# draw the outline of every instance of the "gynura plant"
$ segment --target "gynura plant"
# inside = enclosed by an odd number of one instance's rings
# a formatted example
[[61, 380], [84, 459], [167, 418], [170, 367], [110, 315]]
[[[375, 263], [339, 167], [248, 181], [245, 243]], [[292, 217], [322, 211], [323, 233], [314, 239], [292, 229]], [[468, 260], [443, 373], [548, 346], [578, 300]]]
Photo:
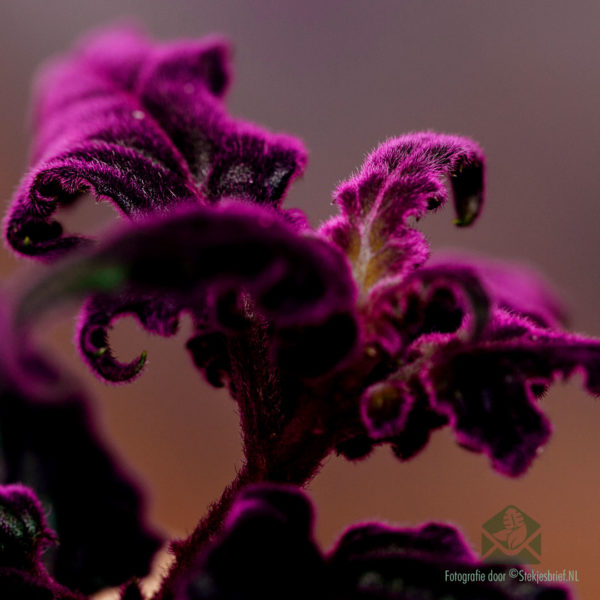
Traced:
[[[191, 315], [195, 329], [186, 348], [210, 385], [227, 386], [239, 409], [245, 461], [238, 475], [187, 539], [171, 542], [174, 564], [153, 600], [234, 598], [567, 599], [563, 588], [514, 582], [447, 583], [444, 570], [486, 571], [454, 528], [432, 522], [417, 529], [399, 529], [376, 523], [351, 527], [332, 550], [322, 553], [312, 539], [312, 509], [301, 489], [332, 452], [360, 461], [377, 445], [388, 444], [401, 462], [421, 452], [433, 430], [450, 425], [460, 446], [489, 455], [493, 469], [512, 477], [523, 475], [552, 432], [538, 402], [553, 380], [581, 371], [589, 393], [600, 394], [600, 342], [562, 331], [563, 310], [539, 280], [512, 267], [453, 259], [430, 261], [427, 241], [414, 222], [453, 199], [457, 226], [470, 226], [483, 207], [484, 153], [474, 141], [425, 131], [390, 139], [370, 153], [360, 169], [333, 193], [340, 213], [313, 231], [301, 211], [281, 208], [287, 187], [305, 169], [306, 153], [297, 139], [267, 132], [228, 116], [222, 102], [230, 80], [228, 45], [220, 39], [154, 44], [138, 31], [116, 28], [84, 40], [71, 53], [46, 65], [39, 78], [34, 107], [34, 141], [31, 164], [17, 191], [5, 222], [6, 241], [17, 253], [52, 263], [43, 276], [9, 300], [3, 314], [0, 426], [5, 485], [0, 488], [0, 586], [4, 598], [79, 599], [107, 586], [123, 585], [122, 599], [143, 598], [135, 578], [145, 575], [161, 540], [145, 523], [139, 492], [102, 445], [89, 422], [84, 392], [37, 351], [32, 334], [47, 310], [70, 299], [83, 302], [77, 337], [83, 359], [99, 377], [112, 382], [129, 382], [143, 371], [146, 354], [125, 365], [117, 360], [108, 341], [112, 321], [131, 314], [151, 333], [174, 335], [182, 312]], [[129, 222], [97, 241], [66, 231], [56, 219], [58, 209], [88, 194], [113, 205]]]

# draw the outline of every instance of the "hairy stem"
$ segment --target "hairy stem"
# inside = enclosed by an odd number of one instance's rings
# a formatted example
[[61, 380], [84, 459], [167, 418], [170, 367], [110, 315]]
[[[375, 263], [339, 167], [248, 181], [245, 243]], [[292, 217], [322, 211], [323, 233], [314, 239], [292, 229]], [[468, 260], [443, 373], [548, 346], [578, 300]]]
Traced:
[[[173, 600], [180, 580], [190, 571], [203, 548], [217, 537], [238, 491], [248, 484], [266, 482], [305, 486], [316, 474], [326, 458], [339, 441], [339, 436], [352, 428], [357, 415], [357, 405], [355, 401], [357, 380], [372, 369], [370, 363], [365, 370], [362, 358], [346, 372], [337, 374], [328, 381], [321, 380], [316, 388], [288, 373], [281, 373], [274, 362], [269, 343], [269, 333], [265, 322], [253, 319], [252, 326], [229, 339], [229, 352], [231, 360], [231, 380], [230, 389], [239, 407], [245, 464], [217, 502], [211, 505], [207, 515], [201, 520], [188, 538], [172, 543], [175, 561], [153, 600]], [[341, 385], [348, 378], [348, 384]]]
[[225, 517], [238, 490], [246, 484], [253, 481], [250, 471], [245, 466], [238, 473], [236, 477], [224, 490], [219, 500], [211, 505], [207, 514], [200, 521], [190, 536], [184, 540], [174, 541], [171, 545], [171, 549], [175, 556], [175, 560], [169, 572], [164, 579], [159, 590], [152, 600], [171, 600], [174, 596], [174, 585], [179, 577], [191, 567], [198, 553], [204, 545], [212, 540], [220, 531]]
[[212, 504], [206, 516], [201, 520], [188, 538], [173, 542], [171, 547], [176, 559], [153, 600], [173, 600], [178, 580], [192, 567], [196, 558], [204, 546], [212, 541], [220, 533], [226, 516], [238, 491], [247, 484], [265, 481], [277, 483], [287, 483], [304, 486], [318, 470], [330, 449], [330, 445], [326, 443], [323, 435], [311, 436], [311, 440], [290, 433], [282, 436], [281, 452], [274, 455], [279, 459], [270, 464], [263, 459], [256, 464], [246, 463], [232, 482], [225, 489], [220, 499]]

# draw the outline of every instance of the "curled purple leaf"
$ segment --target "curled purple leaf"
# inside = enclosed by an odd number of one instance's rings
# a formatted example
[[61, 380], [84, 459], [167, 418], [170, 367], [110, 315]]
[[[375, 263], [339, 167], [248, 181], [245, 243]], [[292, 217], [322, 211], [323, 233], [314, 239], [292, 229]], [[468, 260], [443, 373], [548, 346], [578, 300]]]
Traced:
[[538, 405], [538, 399], [558, 377], [566, 378], [576, 372], [583, 374], [586, 389], [592, 394], [600, 396], [600, 342], [538, 326], [528, 319], [495, 307], [486, 326], [478, 337], [462, 339], [452, 334], [426, 334], [416, 340], [401, 357], [397, 370], [367, 389], [361, 404], [361, 418], [373, 442], [391, 442], [395, 453], [402, 461], [411, 458], [426, 445], [431, 431], [449, 423], [455, 431], [458, 443], [468, 449], [488, 454], [495, 469], [508, 476], [518, 476], [524, 473], [549, 438], [552, 430], [549, 422]]
[[175, 335], [178, 325], [179, 307], [165, 298], [156, 298], [148, 295], [114, 297], [106, 295], [95, 295], [84, 305], [77, 336], [82, 355], [93, 371], [103, 374], [104, 379], [114, 382], [133, 380], [141, 371], [146, 359], [146, 351], [142, 352], [139, 357], [126, 364], [119, 362], [114, 356], [108, 341], [108, 331], [113, 321], [118, 317], [126, 315], [136, 316], [147, 331], [165, 336]]
[[419, 377], [411, 377], [405, 384], [410, 394], [412, 400], [409, 411], [403, 424], [403, 428], [390, 436], [387, 441], [391, 442], [394, 455], [399, 459], [403, 461], [411, 459], [425, 447], [429, 440], [431, 432], [449, 423], [446, 415], [432, 407], [426, 385]]
[[158, 48], [144, 66], [137, 85], [137, 91], [143, 102], [177, 146], [184, 157], [205, 197], [214, 200], [224, 197], [251, 198], [260, 203], [278, 205], [291, 179], [303, 171], [306, 161], [304, 149], [295, 139], [285, 136], [267, 135], [253, 125], [233, 120], [224, 112], [220, 100], [226, 90], [229, 78], [229, 46], [219, 39], [213, 41], [183, 42]]
[[59, 205], [69, 205], [88, 190], [99, 200], [109, 199], [123, 215], [133, 218], [152, 212], [160, 212], [182, 203], [203, 203], [225, 197], [237, 197], [277, 206], [290, 181], [303, 170], [306, 160], [304, 149], [296, 139], [269, 134], [251, 125], [236, 121], [226, 114], [221, 101], [229, 80], [228, 47], [222, 40], [193, 41], [156, 45], [133, 29], [106, 30], [83, 41], [69, 54], [49, 64], [39, 77], [34, 117], [35, 137], [32, 166], [16, 193], [5, 224], [5, 236], [12, 248], [20, 253], [41, 258], [53, 258], [87, 242], [85, 237], [67, 234], [54, 216]]
[[[39, 485], [53, 500], [57, 531], [61, 537], [61, 545], [54, 564], [54, 576], [64, 584], [87, 593], [121, 584], [132, 576], [142, 577], [148, 574], [151, 561], [162, 540], [144, 521], [145, 508], [141, 493], [129, 474], [119, 466], [90, 424], [89, 413], [74, 399], [46, 412], [39, 410], [39, 418], [45, 417], [46, 425], [56, 420], [64, 430], [64, 441], [52, 443], [40, 436], [38, 453], [45, 451], [51, 454], [40, 461]], [[75, 474], [60, 464], [67, 463], [72, 454], [76, 452], [86, 470]], [[69, 486], [66, 480], [69, 476], [75, 481]], [[82, 496], [87, 499], [83, 505], [80, 500]], [[110, 562], [104, 558], [108, 553]]]
[[[38, 354], [28, 349], [24, 337], [11, 338], [3, 322], [0, 347], [0, 454], [3, 482], [12, 484], [20, 482], [31, 487], [49, 510], [50, 526], [58, 533], [60, 544], [46, 552], [46, 561], [53, 577], [62, 584], [86, 593], [92, 593], [104, 587], [119, 585], [133, 576], [143, 576], [148, 573], [150, 561], [162, 541], [145, 520], [144, 503], [139, 489], [130, 476], [119, 466], [91, 423], [88, 402], [76, 383]], [[35, 534], [36, 543], [43, 544], [44, 534]], [[27, 536], [19, 536], [19, 543], [27, 544]], [[32, 517], [28, 522], [31, 527], [38, 521]]]
[[48, 66], [39, 79], [34, 119], [36, 136], [32, 167], [17, 191], [6, 222], [6, 238], [13, 248], [23, 254], [51, 258], [81, 244], [84, 240], [79, 236], [64, 235], [62, 226], [51, 218], [60, 204], [68, 205], [85, 192], [91, 190], [98, 199], [111, 198], [121, 213], [131, 216], [164, 208], [175, 202], [188, 201], [196, 197], [191, 172], [177, 149], [132, 92], [133, 85], [143, 61], [142, 56], [150, 51], [149, 43], [141, 36], [131, 31], [113, 32], [92, 40], [74, 53]]
[[454, 333], [461, 339], [475, 339], [481, 336], [487, 325], [490, 317], [491, 302], [487, 291], [474, 270], [465, 265], [444, 264], [421, 268], [399, 282], [384, 282], [376, 286], [372, 291], [364, 311], [370, 339], [389, 355], [399, 357], [422, 335]]
[[431, 261], [430, 265], [435, 268], [446, 269], [468, 268], [478, 276], [493, 302], [497, 307], [529, 318], [539, 326], [556, 328], [567, 323], [567, 314], [561, 298], [548, 282], [543, 279], [540, 274], [523, 265], [514, 264], [468, 256], [445, 254]]
[[430, 133], [416, 133], [392, 139], [380, 146], [368, 156], [359, 173], [344, 183], [335, 191], [334, 199], [341, 207], [342, 215], [324, 225], [320, 232], [339, 246], [347, 255], [351, 261], [355, 278], [360, 289], [367, 292], [379, 281], [388, 277], [401, 277], [424, 262], [428, 254], [427, 244], [422, 234], [410, 227], [409, 218], [421, 218], [426, 212], [443, 204], [448, 196], [443, 177], [450, 177], [457, 217], [456, 224], [463, 226], [471, 224], [479, 215], [483, 200], [483, 181], [484, 156], [478, 145], [466, 138]]
[[[156, 332], [170, 331], [168, 323], [175, 323], [178, 310], [211, 310], [214, 329], [223, 328], [223, 309], [231, 304], [231, 292], [250, 294], [253, 304], [249, 309], [269, 319], [281, 339], [282, 361], [290, 357], [290, 338], [302, 347], [303, 340], [329, 342], [330, 351], [317, 366], [313, 356], [302, 357], [295, 353], [299, 370], [314, 375], [332, 367], [350, 352], [356, 339], [354, 308], [355, 289], [349, 274], [345, 258], [337, 250], [318, 238], [299, 235], [283, 222], [272, 210], [246, 204], [231, 204], [217, 208], [199, 208], [127, 228], [84, 257], [61, 265], [29, 291], [21, 300], [16, 323], [24, 325], [38, 314], [59, 302], [94, 292], [121, 294], [120, 300], [95, 299], [82, 321], [80, 329], [83, 353], [90, 364], [104, 376], [136, 375], [139, 362], [124, 367], [116, 364], [106, 345], [106, 329], [114, 316], [131, 311]], [[160, 316], [144, 302], [135, 303], [140, 294], [159, 294], [167, 310]]]
[[201, 370], [207, 382], [214, 387], [223, 387], [231, 371], [230, 359], [227, 346], [226, 336], [221, 332], [199, 332], [187, 341], [186, 347], [189, 352], [196, 367]]
[[600, 396], [600, 342], [535, 326], [530, 321], [498, 310], [495, 319], [495, 326], [484, 340], [467, 345], [451, 344], [434, 354], [429, 375], [434, 395], [434, 405], [447, 414], [460, 444], [470, 449], [489, 454], [495, 469], [510, 476], [517, 476], [523, 474], [551, 434], [551, 426], [539, 408], [536, 396], [540, 388], [544, 389], [559, 377], [567, 378], [575, 372], [583, 372], [586, 389], [592, 394]]
[[375, 384], [366, 390], [361, 400], [361, 415], [370, 437], [376, 440], [392, 437], [400, 432], [405, 428], [407, 419], [410, 412], [413, 399], [403, 382], [391, 380]]

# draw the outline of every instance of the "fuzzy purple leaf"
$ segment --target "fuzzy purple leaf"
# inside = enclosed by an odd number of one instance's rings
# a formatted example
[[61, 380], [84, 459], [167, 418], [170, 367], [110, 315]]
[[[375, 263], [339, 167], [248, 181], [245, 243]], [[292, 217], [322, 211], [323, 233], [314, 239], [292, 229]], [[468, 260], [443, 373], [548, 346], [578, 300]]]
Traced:
[[146, 358], [146, 353], [142, 352], [139, 357], [127, 364], [120, 363], [114, 356], [109, 345], [108, 334], [112, 322], [117, 318], [124, 315], [134, 315], [147, 331], [167, 337], [175, 334], [178, 330], [180, 306], [167, 298], [158, 298], [154, 295], [142, 294], [124, 294], [118, 297], [98, 294], [86, 302], [78, 330], [79, 348], [84, 359], [95, 372], [102, 374], [105, 379], [112, 381], [132, 380], [142, 371]]
[[427, 390], [423, 382], [419, 377], [414, 376], [405, 384], [408, 389], [412, 400], [409, 411], [401, 428], [397, 428], [387, 440], [392, 444], [392, 450], [395, 456], [402, 461], [410, 460], [427, 445], [432, 432], [448, 424], [448, 417], [442, 412], [432, 407]]
[[374, 287], [361, 314], [370, 347], [379, 349], [384, 358], [378, 380], [367, 389], [361, 400], [361, 416], [369, 436], [376, 443], [391, 441], [397, 456], [402, 459], [410, 458], [425, 445], [432, 430], [450, 421], [460, 444], [475, 451], [489, 453], [495, 469], [512, 476], [521, 475], [550, 436], [551, 427], [535, 400], [559, 374], [566, 378], [574, 371], [585, 372], [588, 391], [597, 395], [600, 391], [600, 342], [547, 329], [564, 320], [564, 311], [555, 296], [541, 279], [525, 269], [487, 261], [450, 258], [436, 261], [415, 271], [400, 281], [383, 281]]
[[30, 489], [20, 484], [16, 484], [0, 486], [0, 563], [2, 567], [13, 567], [31, 569], [37, 566], [41, 559], [41, 555], [48, 545], [56, 542], [56, 535], [47, 525], [43, 509], [37, 498]]
[[69, 205], [88, 190], [99, 200], [109, 199], [123, 215], [132, 218], [151, 212], [162, 212], [182, 203], [203, 203], [225, 197], [238, 197], [277, 206], [291, 179], [300, 174], [306, 162], [306, 155], [300, 143], [289, 137], [272, 135], [251, 125], [236, 121], [226, 114], [222, 102], [229, 78], [229, 49], [221, 39], [155, 44], [134, 29], [110, 29], [83, 41], [69, 54], [49, 64], [40, 75], [34, 110], [35, 139], [31, 167], [16, 193], [5, 224], [6, 239], [16, 252], [45, 259], [52, 258], [87, 242], [85, 237], [67, 234], [53, 215], [60, 205]]
[[379, 382], [369, 387], [364, 393], [361, 399], [361, 415], [370, 437], [375, 440], [389, 438], [404, 430], [414, 401], [404, 382], [395, 380]]
[[[391, 600], [455, 597], [466, 600], [513, 600], [517, 597], [526, 600], [567, 600], [570, 596], [565, 589], [554, 586], [530, 585], [512, 581], [507, 577], [508, 567], [504, 565], [487, 565], [477, 561], [460, 533], [450, 526], [430, 523], [415, 529], [402, 529], [375, 523], [354, 526], [344, 534], [334, 549], [324, 555], [315, 545], [312, 535], [312, 510], [309, 501], [300, 491], [290, 487], [262, 486], [257, 485], [240, 491], [234, 503], [226, 527], [221, 536], [206, 546], [190, 570], [175, 583], [175, 600], [214, 600], [233, 597], [243, 600], [253, 598], [278, 598], [332, 600], [338, 598], [364, 600], [385, 598]], [[465, 585], [459, 581], [449, 581], [445, 574], [448, 569], [468, 573], [482, 572], [485, 581], [472, 581]], [[491, 571], [505, 574], [505, 583], [493, 583], [486, 577]]]
[[[59, 533], [60, 545], [49, 550], [47, 559], [52, 575], [62, 584], [87, 593], [122, 583], [134, 575], [143, 576], [147, 574], [151, 558], [161, 544], [160, 537], [146, 525], [142, 496], [129, 475], [120, 467], [91, 423], [88, 401], [73, 381], [36, 353], [26, 348], [22, 337], [18, 343], [3, 326], [2, 357], [0, 372], [0, 435], [1, 479], [8, 483], [21, 482], [33, 488], [50, 510], [51, 526]], [[27, 536], [20, 536], [20, 543], [27, 544]], [[35, 538], [41, 543], [44, 538], [41, 534]]]
[[475, 556], [458, 531], [451, 526], [435, 523], [429, 523], [416, 529], [400, 529], [374, 522], [351, 526], [338, 541], [335, 548], [330, 554], [330, 559], [334, 562], [344, 562], [366, 557], [372, 555], [392, 554], [401, 552], [418, 557], [444, 559], [452, 561], [459, 560], [468, 563], [475, 562]]
[[324, 564], [323, 558], [312, 538], [312, 507], [303, 494], [290, 486], [259, 485], [246, 488], [237, 497], [226, 523], [224, 532], [216, 543], [202, 553], [191, 571], [177, 583], [175, 600], [203, 600], [211, 598], [258, 598], [273, 599], [283, 597], [301, 600], [308, 596], [326, 599]]
[[[172, 333], [176, 325], [177, 312], [186, 309], [193, 312], [208, 307], [214, 329], [225, 330], [231, 321], [232, 295], [246, 294], [252, 301], [247, 307], [249, 316], [257, 313], [268, 319], [281, 336], [282, 359], [289, 364], [292, 357], [300, 362], [291, 366], [312, 375], [322, 368], [329, 368], [348, 354], [354, 345], [356, 332], [354, 313], [355, 289], [344, 257], [334, 248], [319, 238], [300, 235], [282, 220], [274, 210], [247, 204], [230, 204], [215, 208], [199, 208], [178, 213], [168, 218], [149, 220], [143, 225], [128, 227], [82, 258], [60, 265], [27, 293], [20, 303], [17, 321], [22, 325], [57, 302], [95, 292], [122, 294], [119, 299], [97, 299], [88, 304], [89, 311], [81, 320], [81, 342], [85, 358], [99, 374], [114, 381], [126, 380], [140, 371], [142, 359], [128, 365], [118, 365], [105, 345], [107, 329], [113, 316], [129, 312], [136, 314], [142, 323], [153, 331]], [[291, 352], [290, 348], [312, 346], [318, 342], [332, 349], [317, 366], [312, 357]], [[149, 309], [147, 294], [159, 294], [162, 299]], [[159, 315], [155, 309], [159, 304], [162, 311]]]
[[[161, 538], [145, 523], [145, 508], [141, 493], [131, 476], [115, 459], [92, 425], [89, 412], [81, 400], [75, 398], [49, 406], [32, 404], [27, 407], [31, 414], [30, 418], [38, 419], [45, 427], [34, 426], [30, 432], [22, 431], [22, 452], [30, 451], [37, 469], [30, 483], [48, 498], [53, 510], [53, 518], [60, 537], [60, 545], [53, 559], [53, 575], [63, 584], [86, 593], [121, 584], [132, 576], [142, 577], [148, 574], [152, 558], [161, 545]], [[28, 478], [24, 470], [26, 465], [22, 462], [20, 478]], [[51, 439], [58, 430], [62, 432], [58, 440]], [[72, 465], [73, 456], [78, 456], [78, 464]]]
[[543, 277], [532, 269], [523, 265], [508, 263], [501, 261], [463, 255], [446, 254], [434, 258], [428, 265], [438, 269], [448, 269], [453, 270], [467, 268], [478, 277], [489, 296], [494, 306], [526, 317], [543, 327], [559, 328], [567, 322], [567, 313], [560, 296]]
[[0, 598], [23, 598], [29, 600], [83, 600], [79, 594], [71, 592], [54, 581], [48, 574], [42, 562], [42, 554], [49, 545], [57, 543], [56, 535], [48, 526], [42, 505], [30, 489], [20, 484], [0, 485]]
[[443, 264], [423, 267], [415, 271], [400, 281], [385, 281], [375, 286], [370, 295], [368, 304], [362, 310], [370, 342], [382, 348], [384, 352], [397, 359], [401, 357], [415, 340], [425, 335], [454, 333], [461, 339], [479, 338], [486, 326], [490, 317], [491, 301], [486, 289], [475, 271], [466, 265]]
[[600, 342], [579, 336], [549, 330], [535, 325], [529, 320], [498, 310], [486, 338], [466, 345], [452, 343], [438, 349], [431, 358], [431, 366], [427, 376], [431, 382], [434, 406], [447, 414], [460, 444], [470, 449], [489, 454], [495, 469], [508, 475], [517, 476], [523, 474], [551, 433], [551, 426], [538, 406], [537, 394], [560, 377], [566, 378], [577, 372], [583, 373], [586, 390], [595, 396], [600, 395]]
[[234, 120], [225, 114], [220, 101], [229, 84], [229, 47], [224, 41], [216, 39], [211, 41], [174, 43], [157, 49], [141, 70], [136, 90], [144, 104], [175, 144], [185, 159], [204, 196], [212, 201], [225, 197], [250, 198], [257, 202], [278, 206], [290, 180], [304, 169], [306, 158], [304, 150], [297, 140], [287, 136], [266, 135], [263, 131], [248, 123]]
[[361, 399], [361, 416], [368, 435], [375, 443], [392, 442], [394, 453], [402, 460], [412, 457], [426, 445], [431, 431], [448, 423], [455, 431], [458, 443], [471, 450], [488, 454], [495, 469], [508, 476], [518, 476], [524, 473], [549, 438], [552, 430], [549, 422], [538, 405], [538, 399], [558, 377], [566, 378], [575, 373], [583, 373], [586, 390], [596, 396], [600, 395], [600, 341], [550, 330], [522, 317], [495, 307], [487, 326], [479, 337], [463, 340], [452, 334], [427, 334], [416, 340], [401, 357], [398, 369], [386, 378], [368, 388]]
[[[448, 598], [464, 600], [513, 600], [517, 598], [525, 600], [567, 600], [571, 597], [566, 589], [560, 586], [525, 584], [509, 576], [509, 565], [484, 563], [478, 561], [459, 532], [450, 526], [430, 522], [416, 529], [400, 529], [377, 523], [368, 523], [351, 527], [342, 537], [328, 557], [328, 570], [335, 584], [336, 597], [360, 600], [373, 600], [385, 598], [390, 600]], [[461, 573], [462, 578], [447, 575], [451, 574]], [[498, 574], [492, 579], [490, 574]]]
[[466, 138], [430, 133], [414, 133], [387, 141], [368, 156], [359, 173], [339, 186], [334, 195], [335, 202], [341, 206], [342, 214], [321, 227], [321, 234], [330, 239], [347, 254], [352, 264], [354, 276], [359, 287], [365, 294], [379, 281], [388, 277], [401, 277], [422, 264], [428, 256], [428, 248], [423, 235], [411, 227], [410, 218], [419, 219], [428, 211], [439, 207], [447, 200], [444, 177], [450, 178], [457, 217], [456, 224], [462, 226], [470, 225], [478, 217], [483, 201], [483, 180], [484, 156], [478, 145]]

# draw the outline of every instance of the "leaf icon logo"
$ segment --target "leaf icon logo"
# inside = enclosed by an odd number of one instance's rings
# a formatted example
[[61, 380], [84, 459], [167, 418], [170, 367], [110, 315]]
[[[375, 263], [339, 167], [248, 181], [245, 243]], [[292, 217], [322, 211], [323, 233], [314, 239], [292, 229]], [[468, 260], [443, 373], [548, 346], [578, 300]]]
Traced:
[[492, 560], [498, 560], [508, 557], [523, 564], [539, 564], [541, 557], [541, 525], [514, 505], [508, 505], [494, 515], [482, 525], [482, 536], [481, 549], [482, 557]]
[[527, 527], [522, 513], [514, 507], [509, 507], [505, 512], [503, 519], [504, 529], [493, 534], [495, 538], [506, 543], [506, 546], [511, 550], [519, 547], [527, 539]]

